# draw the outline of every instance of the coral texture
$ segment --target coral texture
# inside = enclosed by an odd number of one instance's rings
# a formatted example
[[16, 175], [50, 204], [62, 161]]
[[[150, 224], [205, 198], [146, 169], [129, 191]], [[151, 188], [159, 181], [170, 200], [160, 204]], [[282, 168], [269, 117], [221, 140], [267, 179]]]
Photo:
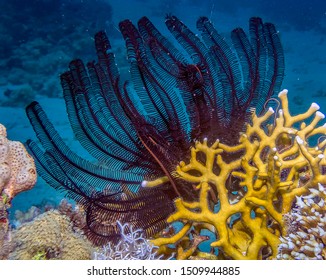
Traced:
[[[215, 28], [207, 17], [198, 18], [197, 25], [200, 37], [175, 16], [168, 15], [165, 24], [177, 42], [177, 46], [164, 37], [148, 18], [142, 17], [135, 26], [130, 20], [121, 21], [119, 28], [126, 43], [127, 55], [130, 66], [130, 81], [123, 81], [116, 64], [112, 47], [105, 33], [101, 31], [95, 35], [96, 60], [86, 64], [78, 58], [69, 64], [69, 70], [60, 76], [69, 119], [76, 138], [97, 161], [86, 160], [69, 148], [56, 130], [39, 103], [33, 101], [25, 110], [40, 142], [28, 141], [27, 144], [37, 163], [39, 173], [52, 187], [64, 191], [82, 207], [86, 214], [87, 235], [97, 246], [110, 242], [117, 242], [120, 235], [116, 222], [127, 223], [138, 229], [143, 229], [145, 238], [152, 237], [167, 227], [167, 218], [176, 210], [174, 200], [178, 198], [190, 202], [196, 200], [198, 189], [193, 188], [192, 183], [174, 177], [173, 172], [180, 161], [189, 159], [189, 151], [196, 140], [219, 138], [224, 144], [233, 145], [238, 141], [236, 135], [242, 131], [250, 116], [250, 108], [256, 108], [257, 115], [262, 111], [265, 101], [279, 92], [284, 74], [284, 55], [278, 32], [273, 24], [264, 22], [256, 17], [249, 19], [249, 33], [238, 27], [232, 31], [230, 45]], [[141, 188], [141, 184], [156, 184], [160, 177], [162, 186], [155, 188]]]
[[22, 226], [12, 232], [13, 251], [9, 254], [9, 259], [31, 260], [32, 259], [49, 259], [72, 260], [90, 259], [92, 254], [92, 247], [89, 241], [79, 232], [72, 229], [72, 225], [70, 219], [66, 216], [62, 215], [56, 210], [51, 210], [39, 216], [32, 221], [22, 225]]
[[[326, 184], [326, 177], [321, 168], [325, 163], [325, 140], [313, 147], [308, 146], [309, 138], [318, 134], [325, 135], [326, 131], [326, 126], [317, 126], [318, 122], [325, 116], [318, 111], [319, 106], [315, 103], [303, 114], [291, 116], [288, 108], [287, 89], [279, 93], [279, 97], [282, 108], [276, 113], [270, 108], [260, 116], [253, 112], [251, 121], [240, 136], [238, 145], [232, 146], [226, 145], [217, 140], [210, 146], [207, 139], [201, 142], [197, 141], [191, 151], [191, 157], [189, 162], [180, 162], [176, 169], [174, 176], [179, 180], [192, 183], [194, 188], [199, 191], [196, 201], [188, 202], [181, 198], [175, 199], [176, 211], [168, 219], [169, 224], [178, 221], [184, 224], [180, 231], [169, 236], [156, 238], [152, 241], [154, 245], [159, 246], [161, 252], [171, 253], [171, 245], [175, 245], [176, 258], [185, 259], [199, 252], [184, 246], [183, 240], [189, 239], [189, 230], [192, 229], [200, 235], [202, 229], [207, 229], [215, 234], [216, 240], [211, 242], [211, 247], [218, 248], [218, 257], [237, 259], [255, 259], [276, 258], [280, 241], [279, 237], [286, 234], [286, 228], [283, 216], [291, 211], [291, 207], [297, 196], [307, 194], [310, 188], [316, 188], [319, 183]], [[143, 185], [155, 187], [150, 181]], [[313, 118], [309, 124], [304, 123], [308, 118]]]
[[84, 230], [86, 226], [86, 220], [85, 213], [82, 208], [81, 208], [77, 205], [73, 205], [69, 203], [66, 199], [63, 199], [58, 206], [58, 210], [60, 214], [67, 216], [71, 221], [73, 230], [80, 230], [84, 232]]
[[42, 210], [39, 208], [35, 206], [31, 206], [27, 211], [16, 210], [15, 213], [15, 219], [11, 222], [14, 228], [16, 228], [20, 226], [25, 223], [32, 221], [34, 219], [42, 213]]
[[10, 201], [14, 196], [23, 191], [31, 189], [34, 185], [36, 181], [37, 176], [36, 169], [33, 158], [29, 155], [22, 143], [15, 141], [11, 141], [7, 139], [6, 128], [0, 123], [0, 192], [2, 196], [6, 195]]
[[15, 141], [11, 141], [7, 139], [7, 135], [6, 128], [0, 123], [0, 259], [6, 258], [10, 246], [9, 244], [10, 234], [9, 230], [8, 211], [12, 198], [20, 192], [28, 190], [32, 188], [36, 182], [37, 175], [36, 173], [36, 169], [33, 158], [28, 153], [22, 143]]
[[326, 251], [325, 247], [326, 243], [326, 188], [319, 183], [318, 188], [313, 188], [309, 189], [309, 194], [298, 197], [297, 198], [296, 204], [292, 211], [284, 217], [287, 232], [286, 236], [280, 238], [282, 243], [279, 246], [279, 251], [276, 259], [280, 259], [321, 260], [326, 260]]
[[157, 247], [153, 246], [149, 241], [145, 239], [143, 235], [143, 231], [139, 229], [134, 230], [132, 226], [127, 224], [122, 225], [121, 223], [117, 222], [117, 226], [120, 228], [121, 236], [120, 241], [116, 244], [109, 243], [104, 246], [99, 250], [95, 252], [93, 258], [99, 260], [151, 260], [160, 258], [157, 254]]
[[6, 259], [10, 251], [10, 229], [8, 215], [7, 208], [9, 207], [7, 203], [1, 199], [0, 200], [0, 260], [5, 259]]

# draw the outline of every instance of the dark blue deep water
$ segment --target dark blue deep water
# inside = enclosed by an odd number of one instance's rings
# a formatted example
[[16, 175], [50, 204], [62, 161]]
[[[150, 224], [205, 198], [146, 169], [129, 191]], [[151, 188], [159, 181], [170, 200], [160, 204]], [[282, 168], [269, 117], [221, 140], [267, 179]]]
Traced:
[[[88, 156], [74, 139], [67, 118], [58, 76], [66, 70], [70, 59], [81, 58], [85, 61], [95, 59], [93, 35], [100, 30], [105, 30], [109, 36], [115, 52], [117, 61], [123, 78], [128, 78], [128, 66], [124, 42], [118, 28], [119, 21], [130, 18], [135, 24], [140, 17], [147, 16], [168, 39], [170, 34], [164, 24], [166, 14], [174, 14], [196, 33], [195, 23], [199, 16], [207, 16], [214, 24], [217, 30], [228, 38], [232, 29], [241, 26], [247, 33], [249, 17], [259, 16], [266, 22], [273, 22], [280, 33], [285, 53], [285, 77], [282, 88], [288, 88], [292, 112], [301, 112], [307, 109], [312, 102], [319, 103], [322, 112], [326, 113], [326, 1], [322, 0], [278, 0], [274, 1], [266, 0], [253, 1], [245, 0], [178, 0], [151, 1], [147, 0], [114, 1], [106, 0], [12, 0], [8, 1], [0, 0], [0, 7], [0, 123], [6, 125], [9, 139], [24, 142], [30, 138], [35, 140], [35, 135], [25, 115], [24, 107], [34, 100], [40, 102], [67, 144], [81, 155]], [[33, 205], [41, 208], [47, 205], [56, 205], [65, 195], [54, 190], [40, 178], [33, 190], [18, 195], [13, 201], [11, 211], [11, 218], [17, 209], [25, 211]]]

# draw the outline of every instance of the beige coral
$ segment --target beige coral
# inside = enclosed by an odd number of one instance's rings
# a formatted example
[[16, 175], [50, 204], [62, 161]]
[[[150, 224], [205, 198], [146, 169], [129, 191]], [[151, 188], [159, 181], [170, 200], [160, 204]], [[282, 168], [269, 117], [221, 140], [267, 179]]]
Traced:
[[6, 259], [10, 245], [10, 236], [8, 216], [8, 210], [11, 201], [14, 196], [23, 191], [31, 189], [36, 182], [37, 175], [36, 173], [36, 169], [33, 158], [28, 153], [22, 143], [15, 141], [11, 141], [7, 139], [7, 132], [4, 125], [0, 124], [0, 259]]
[[6, 259], [10, 250], [10, 237], [9, 224], [7, 208], [8, 207], [5, 202], [1, 199], [0, 200], [0, 260]]
[[310, 194], [303, 196], [297, 197], [296, 205], [289, 214], [284, 217], [287, 231], [287, 236], [279, 238], [282, 243], [280, 244], [277, 259], [283, 259], [287, 260], [290, 259], [317, 260], [326, 259], [326, 191], [325, 187], [318, 183], [318, 188], [309, 188]]
[[91, 244], [82, 233], [73, 229], [70, 219], [66, 216], [61, 214], [56, 210], [51, 210], [39, 216], [32, 221], [23, 225], [12, 233], [13, 252], [9, 255], [9, 259], [41, 259], [79, 260], [86, 259], [90, 259], [93, 252]]
[[35, 166], [33, 158], [29, 155], [25, 148], [23, 144], [17, 141], [11, 141], [7, 139], [7, 135], [6, 128], [0, 123], [0, 193], [1, 195], [5, 194], [10, 200], [16, 195], [21, 192], [32, 188], [36, 182], [37, 175]]

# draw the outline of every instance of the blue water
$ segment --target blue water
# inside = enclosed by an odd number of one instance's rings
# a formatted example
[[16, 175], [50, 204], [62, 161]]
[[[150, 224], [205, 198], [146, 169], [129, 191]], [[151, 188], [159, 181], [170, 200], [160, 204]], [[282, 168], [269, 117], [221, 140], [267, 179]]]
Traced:
[[[59, 74], [66, 70], [69, 61], [77, 57], [86, 60], [96, 59], [93, 44], [93, 36], [96, 31], [105, 29], [115, 50], [117, 60], [123, 77], [128, 77], [128, 66], [124, 44], [118, 28], [118, 23], [127, 18], [136, 23], [139, 18], [145, 15], [168, 37], [170, 36], [164, 24], [165, 14], [174, 14], [192, 29], [196, 30], [195, 23], [199, 16], [207, 16], [213, 21], [216, 28], [228, 38], [231, 30], [239, 26], [248, 32], [248, 21], [251, 16], [260, 16], [266, 22], [273, 22], [280, 32], [285, 52], [286, 66], [283, 88], [289, 88], [291, 109], [295, 112], [306, 110], [312, 102], [318, 102], [322, 112], [326, 113], [326, 2], [322, 0], [299, 1], [295, 0], [261, 0], [257, 1], [229, 0], [210, 1], [196, 0], [189, 1], [183, 0], [148, 1], [134, 0], [126, 1], [62, 0], [52, 1], [42, 0], [22, 1], [14, 0], [8, 1], [0, 0], [0, 6], [2, 13], [0, 20], [0, 123], [6, 125], [9, 139], [24, 142], [29, 138], [36, 139], [24, 111], [24, 107], [33, 100], [39, 100], [65, 140], [80, 154], [87, 155], [74, 140], [67, 119], [59, 81]], [[43, 207], [47, 204], [56, 205], [64, 195], [50, 188], [40, 177], [37, 185], [30, 191], [18, 195], [12, 202], [11, 215], [18, 209], [25, 211], [33, 205]]]

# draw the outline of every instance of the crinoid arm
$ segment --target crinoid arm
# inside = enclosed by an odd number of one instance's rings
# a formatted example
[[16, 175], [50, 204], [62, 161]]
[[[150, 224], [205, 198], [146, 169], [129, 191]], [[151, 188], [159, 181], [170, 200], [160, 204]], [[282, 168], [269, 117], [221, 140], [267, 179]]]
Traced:
[[[316, 104], [312, 104], [306, 113], [294, 116], [290, 114], [288, 107], [287, 91], [283, 90], [279, 95], [281, 109], [276, 112], [269, 108], [261, 117], [253, 113], [251, 120], [243, 134], [239, 138], [237, 146], [228, 146], [217, 140], [211, 146], [206, 139], [196, 142], [190, 152], [191, 156], [188, 161], [182, 161], [176, 168], [176, 176], [182, 181], [191, 182], [199, 192], [196, 200], [189, 202], [181, 198], [175, 200], [176, 211], [167, 219], [169, 223], [179, 222], [183, 225], [179, 231], [168, 237], [153, 239], [153, 243], [159, 246], [175, 246], [175, 251], [177, 258], [184, 258], [185, 254], [192, 247], [184, 240], [192, 240], [192, 229], [199, 234], [204, 234], [203, 229], [210, 232], [215, 236], [215, 240], [211, 240], [210, 246], [218, 249], [219, 258], [242, 259], [256, 259], [275, 258], [278, 254], [280, 242], [291, 244], [283, 238], [287, 233], [287, 228], [284, 217], [289, 214], [298, 197], [311, 193], [320, 195], [321, 184], [326, 184], [325, 163], [325, 140], [314, 147], [309, 142], [313, 141], [313, 136], [326, 134], [326, 125], [317, 126], [324, 117]], [[300, 202], [306, 207], [315, 201], [304, 197], [306, 203]], [[192, 256], [200, 255], [198, 248], [192, 251]], [[241, 156], [235, 159], [232, 154], [238, 150]], [[303, 218], [307, 223], [314, 220]], [[309, 124], [304, 123], [307, 119], [311, 120]], [[275, 118], [275, 122], [269, 122], [271, 118]], [[298, 251], [293, 256], [299, 255]]]
[[[177, 47], [160, 33], [147, 17], [142, 17], [136, 26], [129, 20], [121, 21], [119, 28], [125, 41], [130, 69], [130, 81], [123, 81], [120, 76], [111, 44], [105, 33], [101, 31], [95, 35], [96, 60], [86, 63], [77, 58], [69, 64], [69, 69], [60, 76], [69, 120], [76, 138], [93, 158], [88, 160], [71, 150], [61, 137], [40, 105], [35, 101], [25, 109], [39, 141], [28, 141], [27, 145], [36, 160], [39, 174], [53, 187], [64, 191], [84, 209], [87, 220], [85, 231], [96, 244], [102, 244], [116, 239], [120, 235], [116, 220], [144, 230], [145, 237], [157, 236], [168, 224], [167, 219], [175, 212], [181, 201], [191, 207], [198, 202], [197, 197], [206, 197], [201, 189], [206, 189], [212, 204], [217, 203], [220, 198], [217, 190], [212, 189], [210, 181], [205, 184], [183, 179], [176, 168], [180, 161], [188, 162], [192, 157], [190, 150], [196, 141], [203, 144], [204, 139], [208, 139], [205, 150], [200, 152], [199, 159], [203, 160], [216, 139], [220, 139], [215, 157], [224, 161], [222, 149], [234, 150], [232, 159], [242, 152], [236, 147], [245, 145], [237, 142], [239, 133], [243, 131], [253, 108], [260, 113], [266, 100], [279, 91], [284, 74], [284, 56], [278, 33], [273, 25], [256, 18], [250, 19], [248, 35], [240, 27], [231, 32], [231, 44], [227, 43], [207, 18], [200, 18], [197, 23], [201, 38], [193, 32], [175, 16], [167, 16], [165, 24], [178, 43]], [[222, 172], [215, 162], [212, 167], [214, 172]], [[236, 190], [240, 191], [232, 176], [231, 180]], [[196, 238], [195, 248], [201, 238]], [[203, 167], [196, 165], [203, 172]], [[183, 256], [191, 253], [192, 249]]]

